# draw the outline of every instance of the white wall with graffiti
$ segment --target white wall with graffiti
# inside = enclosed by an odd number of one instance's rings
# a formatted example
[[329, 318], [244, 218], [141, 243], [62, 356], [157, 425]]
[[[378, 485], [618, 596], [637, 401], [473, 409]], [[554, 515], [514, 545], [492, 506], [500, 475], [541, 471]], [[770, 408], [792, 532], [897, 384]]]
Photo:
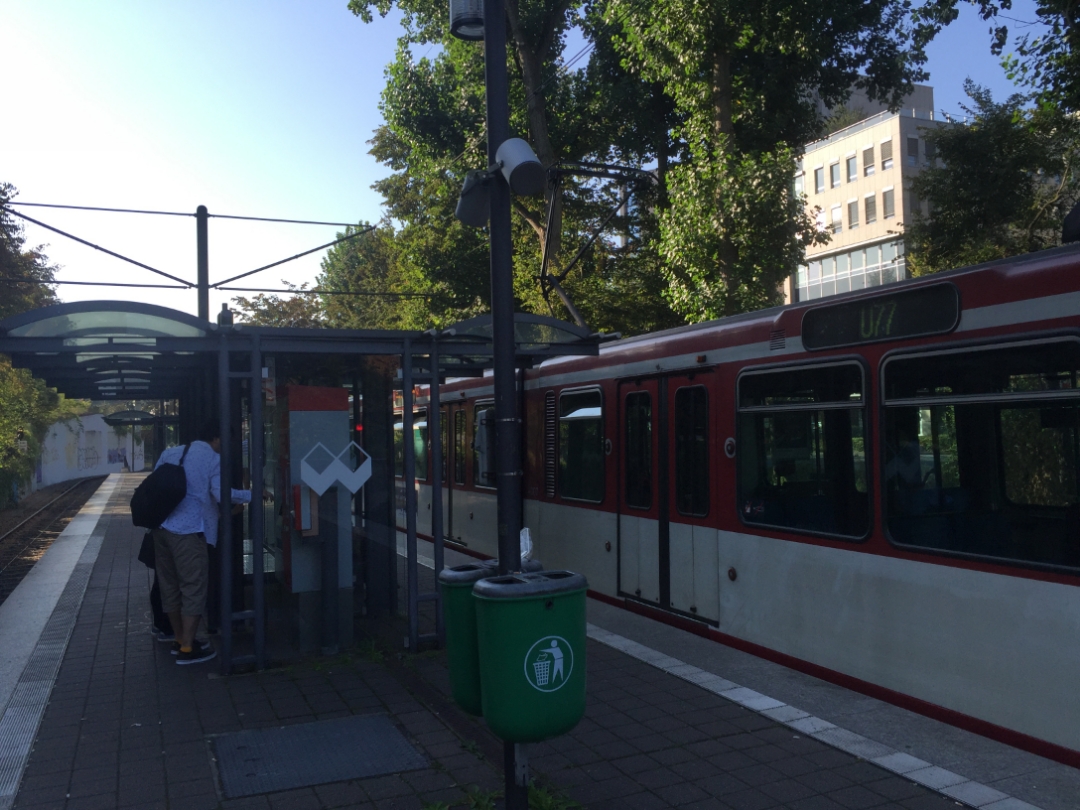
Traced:
[[74, 479], [130, 470], [137, 472], [144, 469], [144, 449], [141, 430], [123, 429], [119, 432], [106, 424], [101, 414], [90, 414], [54, 423], [45, 438], [34, 481], [34, 489]]

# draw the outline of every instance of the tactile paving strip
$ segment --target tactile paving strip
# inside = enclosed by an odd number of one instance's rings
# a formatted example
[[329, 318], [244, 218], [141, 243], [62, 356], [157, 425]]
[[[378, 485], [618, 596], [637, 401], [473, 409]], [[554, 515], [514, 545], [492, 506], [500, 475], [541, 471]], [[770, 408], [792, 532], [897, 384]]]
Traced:
[[362, 715], [309, 723], [224, 734], [212, 739], [224, 797], [233, 798], [419, 769], [427, 767], [427, 761], [404, 737], [386, 715]]

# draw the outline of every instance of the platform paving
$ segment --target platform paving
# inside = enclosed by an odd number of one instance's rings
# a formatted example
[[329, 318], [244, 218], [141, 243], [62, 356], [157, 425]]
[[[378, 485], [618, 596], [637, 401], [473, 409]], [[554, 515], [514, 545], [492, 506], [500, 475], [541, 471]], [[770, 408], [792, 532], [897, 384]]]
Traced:
[[[98, 525], [102, 540], [53, 689], [35, 737], [14, 803], [19, 808], [90, 810], [98, 808], [263, 808], [277, 810], [312, 808], [399, 808], [480, 807], [502, 786], [500, 744], [480, 721], [452, 705], [443, 652], [406, 654], [400, 651], [403, 624], [397, 620], [358, 625], [369, 638], [339, 656], [301, 660], [253, 674], [219, 676], [215, 662], [181, 668], [150, 632], [147, 571], [135, 559], [142, 533], [132, 527], [125, 507], [135, 479], [125, 476], [113, 492]], [[551, 794], [590, 808], [719, 808], [723, 810], [863, 810], [949, 810], [960, 802], [797, 730], [593, 638], [587, 648], [588, 707], [585, 719], [566, 736], [530, 747], [530, 760], [536, 780]], [[386, 714], [430, 765], [424, 769], [229, 800], [222, 799], [210, 742], [214, 735], [374, 713]], [[993, 810], [1024, 810], [1018, 803]]]

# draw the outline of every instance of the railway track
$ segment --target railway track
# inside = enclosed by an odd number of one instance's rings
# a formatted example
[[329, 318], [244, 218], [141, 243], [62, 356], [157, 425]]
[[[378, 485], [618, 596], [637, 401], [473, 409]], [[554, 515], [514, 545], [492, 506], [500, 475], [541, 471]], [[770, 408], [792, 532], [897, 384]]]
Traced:
[[96, 477], [81, 480], [65, 489], [20, 522], [0, 534], [0, 604], [3, 603], [101, 484], [103, 477]]

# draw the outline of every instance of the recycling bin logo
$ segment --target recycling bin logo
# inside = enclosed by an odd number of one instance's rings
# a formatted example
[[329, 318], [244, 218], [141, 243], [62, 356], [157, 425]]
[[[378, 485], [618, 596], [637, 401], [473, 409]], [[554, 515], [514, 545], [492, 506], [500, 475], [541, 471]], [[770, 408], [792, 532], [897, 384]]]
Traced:
[[534, 688], [543, 692], [553, 692], [565, 685], [572, 672], [574, 660], [572, 647], [564, 638], [557, 636], [547, 636], [535, 642], [525, 656], [525, 677]]

